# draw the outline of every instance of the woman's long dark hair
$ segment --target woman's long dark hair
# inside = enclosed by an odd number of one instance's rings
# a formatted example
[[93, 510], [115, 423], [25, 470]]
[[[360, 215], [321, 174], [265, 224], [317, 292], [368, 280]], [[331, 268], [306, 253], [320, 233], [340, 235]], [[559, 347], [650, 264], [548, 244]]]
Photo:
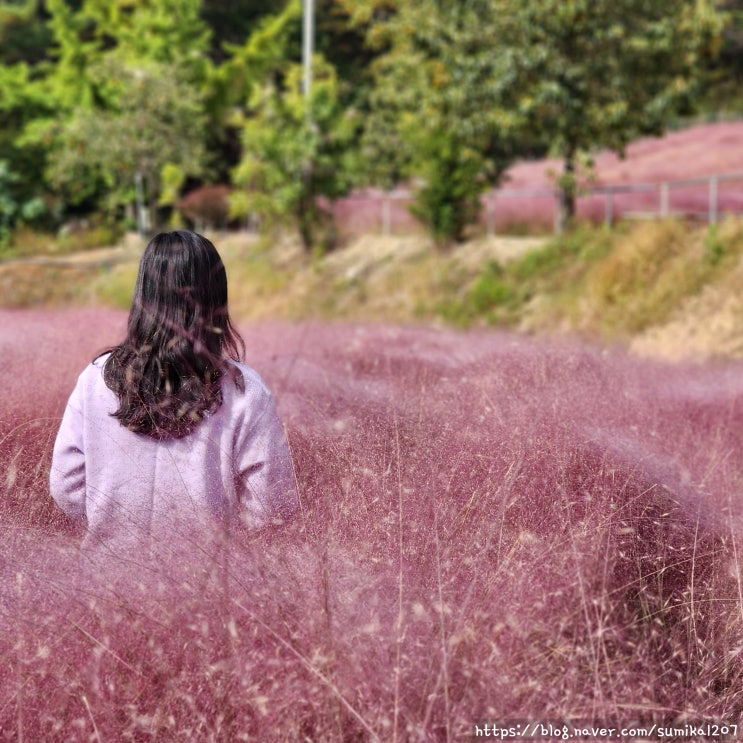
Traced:
[[[244, 352], [244, 342], [231, 323], [227, 309], [227, 282], [225, 268], [215, 247], [208, 239], [186, 230], [157, 234], [147, 245], [141, 260], [124, 342], [111, 349], [104, 366], [104, 381], [118, 398], [119, 407], [112, 415], [130, 430], [157, 438], [178, 438], [187, 434], [207, 415], [218, 409], [222, 402], [221, 379], [228, 371], [227, 358], [239, 360]], [[240, 386], [241, 378], [233, 373], [234, 381]]]

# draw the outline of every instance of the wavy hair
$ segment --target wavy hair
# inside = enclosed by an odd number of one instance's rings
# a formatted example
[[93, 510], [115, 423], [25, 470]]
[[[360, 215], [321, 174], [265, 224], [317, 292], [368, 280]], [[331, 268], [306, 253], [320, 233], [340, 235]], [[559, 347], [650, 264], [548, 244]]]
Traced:
[[245, 348], [243, 340], [232, 324], [227, 309], [227, 281], [224, 265], [214, 245], [201, 235], [186, 230], [157, 234], [148, 244], [141, 259], [124, 342], [110, 349], [104, 367], [104, 382], [117, 396], [120, 405], [112, 415], [130, 430], [160, 439], [183, 437], [193, 430], [203, 418], [217, 410], [222, 402], [221, 380], [227, 374], [242, 390], [242, 378], [227, 359], [240, 360]]

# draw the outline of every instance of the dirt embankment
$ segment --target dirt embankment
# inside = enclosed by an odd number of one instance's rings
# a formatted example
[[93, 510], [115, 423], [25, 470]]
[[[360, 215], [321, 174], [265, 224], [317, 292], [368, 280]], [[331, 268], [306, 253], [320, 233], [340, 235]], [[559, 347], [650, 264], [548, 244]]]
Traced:
[[641, 355], [657, 357], [673, 360], [691, 359], [703, 361], [712, 358], [743, 358], [743, 263], [739, 263], [721, 283], [704, 287], [700, 293], [685, 300], [668, 322], [650, 328], [634, 338], [630, 344], [630, 350]]
[[[436, 254], [426, 239], [419, 237], [384, 237], [365, 236], [339, 251], [297, 269], [278, 291], [269, 292], [261, 299], [239, 292], [234, 302], [239, 315], [250, 319], [271, 316], [300, 319], [305, 311], [343, 319], [442, 322], [429, 311], [436, 303], [436, 292], [441, 292], [441, 297], [466, 293], [488, 262], [507, 263], [543, 246], [547, 238], [499, 237], [468, 242], [447, 253]], [[682, 360], [705, 361], [710, 359], [743, 357], [743, 263], [743, 258], [719, 278], [681, 301], [667, 318], [622, 341], [633, 354], [675, 361]], [[521, 325], [530, 333], [554, 333], [555, 323], [538, 321], [534, 324], [526, 316]], [[282, 265], [302, 265], [302, 256], [284, 246]], [[560, 330], [573, 334], [577, 329], [560, 323]], [[229, 245], [227, 251], [228, 270], [231, 255]], [[538, 307], [541, 302], [535, 301], [530, 307]]]
[[[504, 264], [544, 245], [545, 238], [502, 237], [477, 239], [447, 252], [435, 252], [423, 236], [361, 237], [344, 248], [321, 258], [305, 256], [297, 245], [287, 241], [256, 252], [255, 239], [245, 235], [214, 235], [230, 274], [232, 312], [240, 320], [280, 319], [300, 320], [312, 317], [347, 320], [440, 323], [431, 312], [437, 290], [464, 293], [489, 260]], [[30, 258], [0, 263], [0, 304], [7, 306], [56, 306], [113, 304], [121, 308], [126, 307], [142, 246], [131, 237], [124, 245], [63, 256]], [[673, 360], [743, 357], [743, 260], [719, 280], [684, 300], [663, 323], [655, 324], [625, 342], [633, 354]], [[540, 327], [526, 321], [529, 332], [540, 332]]]

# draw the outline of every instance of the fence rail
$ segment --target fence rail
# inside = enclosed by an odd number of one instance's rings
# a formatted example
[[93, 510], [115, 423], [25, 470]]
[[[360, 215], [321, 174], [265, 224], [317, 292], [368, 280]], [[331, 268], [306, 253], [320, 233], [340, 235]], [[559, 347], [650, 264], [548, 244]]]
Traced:
[[[726, 214], [743, 214], [743, 188], [730, 189], [730, 184], [743, 183], [743, 172], [738, 172], [650, 183], [589, 185], [579, 190], [576, 202], [579, 216], [611, 226], [617, 219], [687, 216], [714, 224]], [[384, 236], [421, 229], [406, 207], [413, 201], [414, 193], [408, 189], [397, 189], [389, 192], [371, 191], [355, 194], [340, 200], [334, 209], [342, 230], [346, 225], [352, 233], [355, 222], [364, 223], [367, 231], [381, 232]], [[556, 188], [497, 188], [483, 195], [483, 226], [488, 235], [495, 235], [499, 228], [505, 229], [514, 224], [555, 224], [558, 193]]]

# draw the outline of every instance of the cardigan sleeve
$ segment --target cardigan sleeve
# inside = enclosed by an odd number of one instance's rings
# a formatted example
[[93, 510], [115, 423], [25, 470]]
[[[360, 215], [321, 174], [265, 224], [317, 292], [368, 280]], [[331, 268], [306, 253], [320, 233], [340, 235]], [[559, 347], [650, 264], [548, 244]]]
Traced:
[[298, 509], [299, 502], [291, 455], [283, 428], [272, 396], [268, 393], [264, 409], [249, 427], [245, 427], [237, 433], [234, 457], [238, 488], [239, 514], [240, 520], [250, 528], [258, 528], [271, 523], [279, 523]]
[[54, 445], [50, 474], [50, 493], [59, 507], [70, 516], [79, 520], [85, 520], [86, 514], [85, 494], [86, 490], [83, 420], [80, 396], [80, 380], [78, 383], [67, 404]]

